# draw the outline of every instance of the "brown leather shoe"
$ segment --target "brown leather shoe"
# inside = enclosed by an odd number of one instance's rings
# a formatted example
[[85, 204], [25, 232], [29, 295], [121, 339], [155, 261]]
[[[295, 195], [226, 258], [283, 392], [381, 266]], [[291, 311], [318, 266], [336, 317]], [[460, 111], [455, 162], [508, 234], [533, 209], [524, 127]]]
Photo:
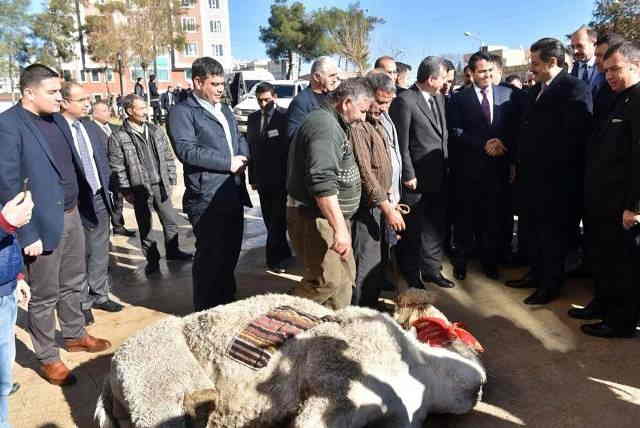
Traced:
[[55, 385], [64, 386], [73, 385], [76, 381], [76, 377], [73, 375], [62, 361], [56, 361], [52, 363], [46, 363], [41, 365], [41, 376], [45, 379], [50, 383]]
[[78, 339], [74, 339], [64, 340], [64, 345], [65, 349], [69, 352], [87, 352], [94, 353], [103, 351], [111, 347], [111, 344], [108, 340], [96, 338], [86, 333], [84, 336]]

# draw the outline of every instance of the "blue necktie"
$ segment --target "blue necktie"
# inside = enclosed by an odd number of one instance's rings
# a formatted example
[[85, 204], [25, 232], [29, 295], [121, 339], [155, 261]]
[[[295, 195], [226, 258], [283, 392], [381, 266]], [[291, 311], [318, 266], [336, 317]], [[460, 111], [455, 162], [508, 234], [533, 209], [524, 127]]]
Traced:
[[582, 80], [586, 82], [586, 83], [590, 83], [589, 73], [589, 69], [587, 63], [583, 63], [583, 65], [584, 71], [582, 75]]
[[76, 121], [72, 124], [76, 131], [76, 135], [78, 143], [78, 149], [83, 168], [88, 182], [94, 195], [101, 187], [93, 169], [93, 164], [86, 141], [83, 134], [80, 122]]

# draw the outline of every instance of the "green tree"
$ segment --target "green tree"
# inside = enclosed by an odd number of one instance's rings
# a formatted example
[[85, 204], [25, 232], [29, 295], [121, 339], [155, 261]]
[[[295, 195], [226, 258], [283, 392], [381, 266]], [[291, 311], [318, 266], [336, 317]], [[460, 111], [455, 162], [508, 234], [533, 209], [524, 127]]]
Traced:
[[28, 14], [29, 0], [0, 0], [0, 55], [2, 55], [0, 62], [0, 67], [4, 74], [8, 75], [10, 81], [12, 98], [15, 102], [15, 91], [16, 87], [15, 83], [19, 68], [19, 65], [25, 61], [24, 55], [26, 39], [29, 29], [30, 18]]
[[261, 41], [266, 45], [268, 56], [275, 61], [287, 58], [289, 65], [288, 78], [291, 78], [293, 69], [293, 53], [299, 54], [304, 60], [308, 61], [323, 55], [332, 54], [334, 51], [322, 28], [312, 17], [306, 13], [304, 5], [300, 2], [294, 2], [290, 6], [286, 0], [275, 0], [271, 7], [271, 12], [267, 25], [259, 28]]
[[77, 30], [75, 16], [75, 6], [73, 2], [68, 0], [49, 0], [45, 10], [33, 16], [29, 38], [30, 40], [28, 52], [38, 62], [61, 70], [62, 63], [72, 60], [75, 56], [74, 51], [74, 44], [77, 39]]
[[612, 31], [619, 34], [628, 40], [635, 41], [640, 41], [640, 0], [596, 0], [593, 15], [593, 20], [590, 25], [599, 32], [604, 31]]
[[352, 3], [346, 10], [338, 8], [322, 9], [318, 11], [314, 14], [314, 20], [317, 25], [324, 29], [330, 42], [331, 50], [355, 65], [362, 74], [369, 66], [370, 47], [369, 49], [371, 31], [372, 32], [376, 26], [385, 22], [382, 18], [367, 15], [367, 11], [361, 8], [359, 3]]

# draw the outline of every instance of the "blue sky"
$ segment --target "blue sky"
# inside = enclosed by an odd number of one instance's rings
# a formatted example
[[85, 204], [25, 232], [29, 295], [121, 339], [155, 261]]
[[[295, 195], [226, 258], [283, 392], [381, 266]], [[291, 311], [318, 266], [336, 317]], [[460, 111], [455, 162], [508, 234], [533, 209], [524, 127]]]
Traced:
[[[495, 0], [490, 1], [448, 0], [360, 0], [361, 7], [368, 10], [368, 14], [384, 18], [387, 22], [374, 31], [371, 42], [372, 58], [395, 51], [402, 50], [399, 60], [414, 66], [425, 56], [449, 53], [468, 53], [478, 49], [479, 41], [464, 36], [465, 30], [478, 35], [486, 44], [512, 47], [527, 46], [543, 36], [562, 37], [590, 21], [593, 8], [594, 0], [543, 0], [529, 1]], [[265, 47], [259, 40], [259, 26], [266, 25], [270, 12], [271, 0], [230, 0], [232, 54], [235, 58], [244, 59], [266, 58]], [[345, 7], [354, 0], [301, 0], [308, 10], [335, 6]]]

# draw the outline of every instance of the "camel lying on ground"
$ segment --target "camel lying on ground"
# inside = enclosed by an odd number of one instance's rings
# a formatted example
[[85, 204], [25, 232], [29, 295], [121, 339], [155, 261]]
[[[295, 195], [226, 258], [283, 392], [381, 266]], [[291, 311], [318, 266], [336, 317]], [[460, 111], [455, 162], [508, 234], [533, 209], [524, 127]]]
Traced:
[[[258, 296], [180, 318], [171, 316], [129, 338], [115, 353], [96, 408], [96, 419], [102, 428], [190, 427], [223, 428], [297, 428], [422, 427], [429, 413], [465, 413], [471, 410], [481, 397], [487, 374], [475, 354], [456, 344], [449, 349], [432, 347], [420, 342], [389, 316], [373, 310], [355, 307], [334, 311], [306, 299], [285, 295], [270, 294]], [[229, 357], [229, 349], [235, 337], [256, 318], [284, 306], [327, 320], [289, 339], [271, 355], [264, 367], [256, 369]]]

